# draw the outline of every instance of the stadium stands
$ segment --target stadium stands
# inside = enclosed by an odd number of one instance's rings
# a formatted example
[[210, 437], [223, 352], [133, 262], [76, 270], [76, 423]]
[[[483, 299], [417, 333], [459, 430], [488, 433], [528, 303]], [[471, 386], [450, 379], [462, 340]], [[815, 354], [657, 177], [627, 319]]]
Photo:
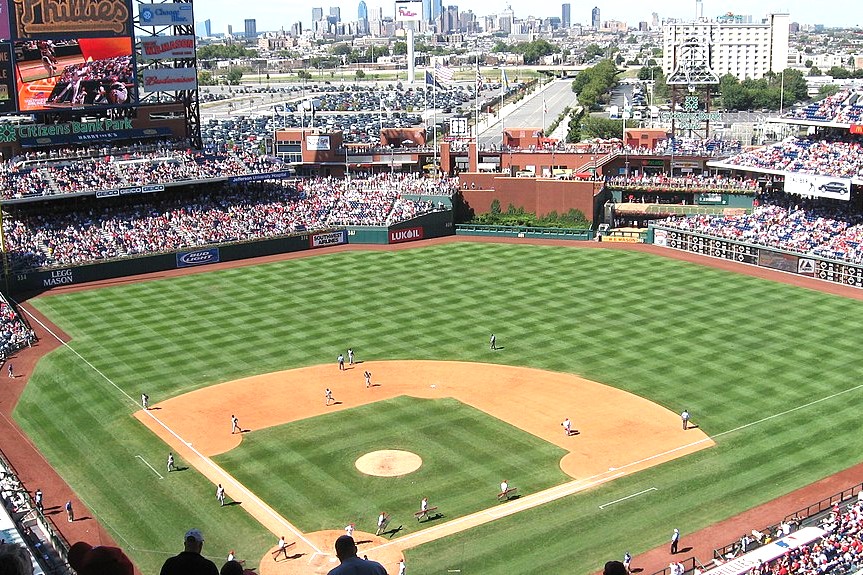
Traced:
[[789, 137], [781, 142], [765, 147], [739, 154], [725, 160], [726, 165], [741, 168], [754, 168], [856, 179], [863, 178], [863, 145], [859, 138], [807, 138]]
[[663, 221], [663, 225], [713, 236], [738, 240], [753, 244], [776, 248], [807, 255], [815, 255], [830, 259], [863, 264], [863, 215], [856, 212], [848, 202], [836, 202], [825, 200], [809, 200], [781, 193], [763, 194], [752, 214], [713, 216], [700, 215], [687, 218], [674, 217]]
[[457, 184], [454, 179], [428, 180], [411, 175], [382, 174], [364, 178], [336, 179], [324, 178], [291, 182], [275, 182], [208, 188], [206, 195], [159, 193], [157, 202], [115, 205], [87, 205], [71, 210], [20, 210], [12, 212], [3, 223], [11, 270], [17, 270], [76, 265], [95, 261], [166, 252], [201, 246], [274, 237], [347, 225], [387, 226], [439, 209], [433, 201], [402, 197], [453, 193]]

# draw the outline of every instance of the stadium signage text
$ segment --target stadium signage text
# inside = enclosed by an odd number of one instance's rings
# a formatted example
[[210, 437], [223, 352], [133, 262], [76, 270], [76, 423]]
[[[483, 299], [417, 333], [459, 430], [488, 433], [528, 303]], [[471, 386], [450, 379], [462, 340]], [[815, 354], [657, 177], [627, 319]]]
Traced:
[[72, 122], [48, 125], [42, 124], [22, 125], [16, 126], [17, 137], [22, 138], [35, 138], [49, 136], [77, 134], [82, 133], [104, 132], [108, 131], [132, 129], [132, 123], [131, 119], [112, 120], [103, 118], [95, 122]]
[[152, 26], [161, 26], [191, 24], [193, 23], [192, 10], [192, 3], [164, 3], [162, 4], [143, 4], [139, 5], [139, 19], [141, 25]]
[[292, 177], [292, 173], [287, 171], [276, 171], [267, 173], [253, 174], [241, 176], [237, 176], [228, 178], [229, 183], [240, 183], [261, 181], [268, 180], [279, 180]]
[[128, 3], [124, 0], [14, 0], [17, 32], [18, 37], [28, 37], [47, 34], [55, 35], [59, 34], [66, 35], [80, 33], [111, 33], [115, 35], [127, 34], [130, 15]]
[[143, 91], [148, 92], [180, 91], [187, 90], [193, 90], [197, 88], [197, 73], [195, 68], [157, 68], [142, 71], [143, 85]]
[[340, 230], [342, 231], [335, 232], [315, 234], [311, 236], [311, 248], [343, 244], [347, 242], [347, 235], [345, 230]]
[[188, 252], [176, 253], [177, 263], [177, 267], [188, 267], [212, 263], [216, 263], [220, 261], [220, 257], [219, 248], [211, 248], [207, 249]]
[[665, 122], [675, 122], [678, 129], [699, 129], [704, 121], [721, 121], [721, 114], [717, 112], [704, 112], [699, 109], [698, 97], [693, 95], [689, 95], [685, 97], [682, 107], [684, 111], [676, 111], [670, 112], [666, 111], [660, 112], [660, 121]]
[[74, 283], [73, 269], [64, 269], [62, 270], [55, 270], [51, 271], [49, 276], [43, 279], [43, 287], [51, 287], [59, 285], [70, 284]]
[[389, 243], [397, 243], [409, 241], [419, 240], [424, 237], [424, 232], [422, 227], [416, 227], [407, 229], [391, 230], [389, 233]]
[[158, 60], [180, 58], [189, 58], [195, 56], [195, 41], [193, 36], [156, 36], [142, 40], [142, 59], [149, 60]]

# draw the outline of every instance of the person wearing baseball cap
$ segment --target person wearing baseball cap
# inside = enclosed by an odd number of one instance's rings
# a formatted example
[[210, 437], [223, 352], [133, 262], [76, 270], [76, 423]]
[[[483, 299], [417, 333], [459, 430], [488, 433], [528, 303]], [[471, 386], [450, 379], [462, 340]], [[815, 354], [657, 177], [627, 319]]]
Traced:
[[68, 554], [68, 562], [79, 575], [133, 575], [134, 571], [133, 564], [120, 548], [101, 546], [94, 547], [85, 542], [78, 542], [70, 547]]
[[219, 571], [215, 564], [201, 555], [204, 539], [200, 530], [193, 528], [186, 532], [184, 540], [184, 551], [177, 555], [166, 560], [161, 569], [160, 575], [218, 575]]

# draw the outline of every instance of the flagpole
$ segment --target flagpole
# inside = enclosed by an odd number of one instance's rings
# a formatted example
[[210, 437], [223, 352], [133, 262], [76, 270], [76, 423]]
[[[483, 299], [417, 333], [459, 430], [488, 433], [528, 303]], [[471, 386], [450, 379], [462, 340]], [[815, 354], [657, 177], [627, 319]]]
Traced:
[[[478, 155], [479, 146], [479, 122], [480, 118], [479, 113], [479, 105], [481, 86], [481, 78], [479, 66], [479, 52], [477, 52], [476, 69], [477, 73], [477, 77], [475, 80], [476, 89], [475, 108], [475, 141]], [[477, 157], [477, 164], [478, 162], [478, 156]]]
[[502, 150], [505, 143], [505, 134], [503, 109], [504, 101], [506, 79], [504, 67], [501, 67], [502, 76], [501, 77], [501, 83], [500, 102], [499, 111], [501, 127], [501, 148]]
[[433, 137], [434, 155], [435, 177], [438, 177], [439, 168], [438, 165], [438, 154], [437, 135], [436, 112], [436, 105], [437, 75], [437, 68], [435, 68], [432, 79], [433, 79]]

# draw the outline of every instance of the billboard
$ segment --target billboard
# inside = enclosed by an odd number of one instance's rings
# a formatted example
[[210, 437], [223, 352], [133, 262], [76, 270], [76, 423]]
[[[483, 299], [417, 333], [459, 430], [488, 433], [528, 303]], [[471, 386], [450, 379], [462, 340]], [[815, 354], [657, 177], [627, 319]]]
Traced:
[[0, 42], [0, 113], [16, 112], [16, 104], [14, 75], [13, 70], [12, 45], [7, 42]]
[[12, 0], [13, 37], [17, 39], [42, 39], [132, 36], [132, 14], [129, 0]]
[[389, 243], [392, 244], [423, 239], [424, 235], [424, 228], [420, 226], [418, 227], [414, 227], [403, 229], [389, 230]]
[[330, 135], [310, 135], [306, 137], [306, 149], [310, 151], [330, 151]]
[[131, 38], [83, 38], [78, 40], [40, 40], [18, 41], [14, 43], [15, 56], [17, 101], [19, 111], [40, 111], [58, 109], [108, 108], [135, 104], [137, 100]]
[[188, 36], [152, 36], [141, 39], [141, 56], [142, 60], [167, 60], [181, 58], [193, 58], [195, 55], [195, 37], [190, 35]]
[[192, 7], [192, 3], [164, 3], [160, 4], [140, 4], [138, 9], [139, 17], [139, 22], [141, 26], [161, 26], [184, 25], [193, 25], [194, 21]]
[[159, 68], [157, 69], [148, 69], [142, 71], [142, 85], [144, 92], [166, 92], [190, 90], [195, 90], [197, 87], [197, 72], [195, 68]]
[[418, 22], [422, 20], [423, 6], [422, 0], [396, 0], [395, 5], [395, 18], [397, 22]]
[[835, 199], [847, 201], [850, 200], [851, 186], [851, 180], [846, 178], [832, 177], [794, 173], [785, 173], [785, 180], [784, 189], [786, 193], [810, 197], [819, 197]]

